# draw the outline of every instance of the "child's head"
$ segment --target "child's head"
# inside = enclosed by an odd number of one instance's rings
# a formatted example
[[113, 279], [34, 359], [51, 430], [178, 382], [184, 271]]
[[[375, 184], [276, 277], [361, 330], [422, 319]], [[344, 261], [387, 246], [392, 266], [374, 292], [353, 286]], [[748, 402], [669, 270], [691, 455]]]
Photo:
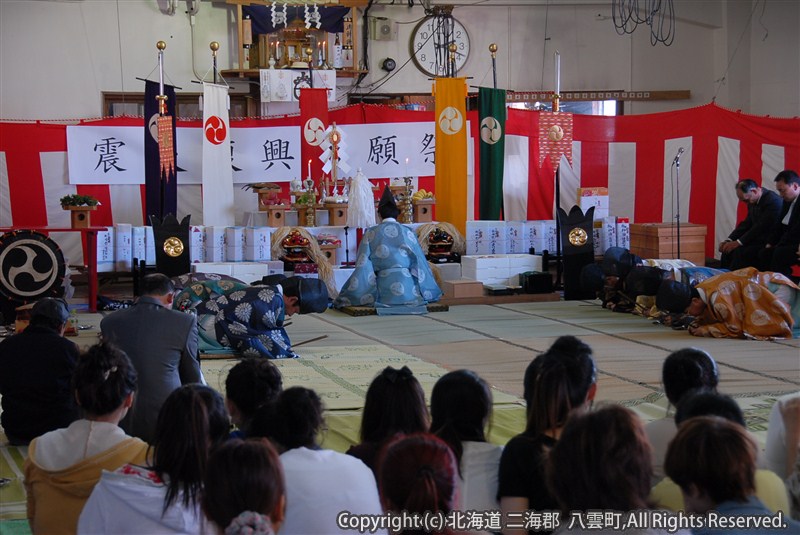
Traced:
[[269, 522], [276, 532], [284, 518], [285, 502], [285, 487], [282, 467], [277, 453], [266, 439], [251, 439], [246, 441], [232, 439], [219, 446], [210, 456], [205, 479], [202, 504], [207, 517], [216, 525], [221, 533], [227, 531], [232, 522], [245, 523], [246, 518], [240, 515], [246, 512], [251, 513], [249, 522]]
[[229, 372], [225, 382], [226, 394], [226, 405], [233, 421], [238, 427], [246, 429], [259, 407], [276, 399], [282, 389], [282, 377], [279, 369], [266, 358], [245, 358], [235, 365]]
[[398, 433], [405, 434], [428, 431], [428, 412], [422, 387], [410, 368], [404, 366], [399, 369], [388, 366], [372, 380], [367, 392], [363, 412], [360, 435], [363, 442], [381, 442]]
[[[133, 396], [137, 386], [137, 373], [126, 353], [107, 342], [103, 342], [90, 347], [78, 360], [77, 365], [73, 373], [72, 383], [78, 403], [85, 412], [88, 418], [110, 415], [122, 407], [129, 408], [133, 402]], [[120, 420], [124, 415], [123, 410], [119, 415]]]
[[379, 461], [378, 480], [381, 498], [385, 511], [407, 511], [411, 513], [448, 513], [454, 509], [457, 483], [457, 473], [455, 457], [447, 444], [432, 434], [419, 433], [398, 437], [387, 445]]

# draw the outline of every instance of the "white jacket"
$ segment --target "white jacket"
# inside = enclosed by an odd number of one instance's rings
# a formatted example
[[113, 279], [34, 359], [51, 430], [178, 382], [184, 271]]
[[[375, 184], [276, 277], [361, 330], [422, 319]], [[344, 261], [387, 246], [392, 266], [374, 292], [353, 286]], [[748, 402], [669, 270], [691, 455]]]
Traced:
[[158, 480], [153, 472], [141, 467], [127, 465], [114, 472], [104, 471], [81, 513], [77, 531], [78, 535], [101, 534], [185, 534], [190, 535], [213, 534], [214, 530], [199, 508], [185, 508], [182, 502], [183, 494], [179, 493], [172, 505], [161, 515], [167, 486]]

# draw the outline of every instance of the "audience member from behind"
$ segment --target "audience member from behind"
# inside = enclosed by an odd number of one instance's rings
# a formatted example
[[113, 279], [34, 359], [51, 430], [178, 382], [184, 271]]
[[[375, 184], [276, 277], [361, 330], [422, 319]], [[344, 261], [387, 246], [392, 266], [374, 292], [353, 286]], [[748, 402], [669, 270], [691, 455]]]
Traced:
[[[786, 418], [795, 412], [795, 406], [800, 407], [800, 392], [796, 392], [780, 397], [772, 407], [769, 417], [765, 449], [765, 455], [767, 467], [786, 480], [795, 468], [795, 459], [797, 455], [798, 445], [789, 432], [787, 424], [793, 423], [793, 418]], [[795, 430], [800, 432], [800, 424]]]
[[[703, 416], [711, 416], [723, 418], [736, 424], [746, 429], [745, 419], [741, 409], [731, 397], [714, 392], [700, 392], [686, 394], [678, 406], [675, 417], [675, 422], [679, 427], [692, 418]], [[755, 474], [755, 495], [767, 508], [774, 512], [790, 510], [786, 489], [781, 478], [769, 470], [762, 470], [757, 468]], [[676, 484], [670, 478], [666, 477], [657, 485], [653, 488], [651, 496], [659, 506], [673, 511], [681, 511], [685, 509], [680, 490]]]
[[[571, 414], [583, 412], [591, 404], [596, 392], [596, 379], [595, 366], [590, 347], [573, 336], [562, 336], [544, 353], [536, 357], [527, 368], [524, 377], [524, 396], [527, 406], [527, 419], [526, 430], [509, 441], [502, 453], [499, 470], [498, 495], [503, 514], [519, 513], [529, 509], [542, 510], [556, 510], [557, 502], [543, 483], [546, 456], [559, 439], [564, 426]], [[525, 533], [521, 530], [505, 529], [504, 533]]]
[[[579, 512], [585, 515], [587, 511], [611, 510], [623, 513], [651, 508], [648, 499], [651, 478], [650, 449], [641, 421], [631, 410], [617, 405], [609, 405], [596, 411], [572, 417], [566, 425], [559, 441], [552, 450], [547, 463], [547, 484], [557, 501], [562, 512], [560, 533], [630, 533], [667, 534], [666, 530], [648, 529], [625, 529], [626, 515], [622, 516], [620, 527], [608, 525], [600, 529], [585, 529], [585, 522], [576, 523], [567, 530], [571, 512]], [[677, 533], [690, 533], [680, 529]]]
[[210, 455], [205, 479], [202, 503], [205, 514], [214, 525], [220, 535], [272, 535], [278, 532], [283, 520], [286, 504], [283, 472], [278, 454], [266, 439], [245, 440], [233, 439], [220, 446]]
[[130, 434], [152, 443], [160, 408], [170, 393], [183, 384], [204, 382], [198, 358], [198, 332], [196, 316], [170, 309], [175, 288], [171, 280], [163, 274], [156, 273], [144, 276], [143, 293], [131, 307], [117, 311], [105, 317], [101, 322], [102, 338], [118, 346], [128, 354], [139, 375], [139, 393], [132, 409], [121, 425]]
[[[697, 390], [704, 390], [715, 391], [719, 382], [719, 375], [716, 362], [711, 355], [702, 349], [690, 347], [678, 350], [668, 355], [662, 366], [662, 383], [666, 397], [670, 406], [677, 407], [680, 401], [687, 393]], [[664, 477], [663, 462], [669, 442], [676, 433], [676, 426], [674, 418], [670, 416], [668, 406], [666, 417], [652, 421], [645, 425], [645, 431], [653, 450], [653, 484], [657, 483]]]
[[428, 431], [429, 420], [424, 391], [411, 370], [406, 365], [399, 369], [387, 366], [373, 380], [368, 389], [363, 409], [360, 433], [361, 443], [351, 446], [346, 453], [360, 459], [375, 472], [378, 452], [383, 445], [397, 434], [408, 434]]
[[226, 396], [226, 407], [237, 430], [231, 433], [232, 437], [245, 438], [249, 435], [249, 431], [252, 420], [259, 407], [276, 399], [282, 389], [282, 377], [279, 369], [269, 360], [262, 358], [244, 358], [229, 371], [225, 382]]
[[193, 384], [180, 387], [167, 398], [157, 419], [148, 468], [129, 464], [113, 472], [104, 472], [81, 513], [78, 525], [78, 534], [114, 533], [126, 534], [208, 533], [210, 530], [200, 506], [202, 485], [205, 476], [209, 452], [227, 439], [229, 428], [229, 419], [222, 396], [206, 385]]
[[[781, 422], [784, 443], [782, 445], [783, 450], [786, 476], [784, 477], [790, 501], [791, 513], [794, 519], [800, 520], [800, 396], [795, 394], [791, 397], [782, 399], [776, 404]], [[767, 452], [770, 453], [770, 443], [768, 434]]]
[[486, 511], [498, 509], [497, 490], [498, 473], [502, 447], [488, 443], [485, 432], [492, 413], [492, 395], [487, 382], [471, 370], [457, 370], [444, 375], [434, 385], [431, 397], [431, 431], [449, 445], [456, 458], [458, 470], [458, 510]]
[[[279, 452], [285, 478], [287, 503], [285, 520], [280, 531], [282, 535], [303, 534], [324, 534], [340, 532], [336, 517], [344, 510], [354, 515], [378, 515], [382, 513], [375, 477], [370, 469], [362, 462], [354, 457], [326, 449], [321, 449], [318, 443], [318, 437], [324, 423], [322, 403], [315, 391], [301, 387], [293, 387], [283, 391], [274, 403], [261, 408], [254, 419], [251, 429], [252, 436], [269, 438]], [[384, 529], [377, 532], [386, 534]]]
[[64, 299], [44, 298], [36, 302], [32, 308], [30, 324], [24, 331], [0, 342], [0, 395], [2, 399], [2, 414], [0, 418], [7, 438], [12, 445], [26, 445], [34, 438], [47, 432], [67, 426], [80, 416], [70, 384], [77, 361], [79, 352], [76, 345], [63, 337], [69, 317], [68, 307]]
[[128, 463], [140, 464], [145, 461], [148, 445], [139, 439], [127, 436], [118, 425], [132, 404], [137, 383], [136, 372], [125, 353], [105, 343], [90, 347], [79, 359], [72, 381], [74, 395], [83, 411], [84, 418], [71, 423], [69, 427], [49, 432], [33, 440], [25, 464], [25, 484], [27, 495], [28, 519], [33, 533], [75, 533], [80, 512], [101, 475], [101, 470], [114, 470]]
[[[398, 437], [387, 445], [380, 458], [378, 469], [381, 501], [386, 512], [397, 518], [401, 513], [420, 515], [428, 513], [445, 515], [456, 509], [457, 475], [457, 463], [450, 447], [442, 440], [431, 434], [419, 433]], [[404, 529], [391, 532], [405, 534], [422, 534], [429, 533], [423, 530]], [[448, 527], [437, 533], [454, 533]]]
[[[728, 527], [707, 526], [692, 531], [699, 535], [747, 535], [777, 533], [800, 533], [800, 523], [791, 520], [785, 513], [775, 516], [755, 495], [755, 481], [757, 445], [742, 426], [723, 418], [703, 416], [692, 418], [681, 424], [675, 437], [670, 444], [665, 461], [665, 472], [680, 488], [684, 499], [686, 512], [704, 515], [712, 511], [722, 517], [737, 517], [728, 519]], [[764, 517], [776, 527], [752, 528], [731, 528], [732, 522], [747, 517]]]

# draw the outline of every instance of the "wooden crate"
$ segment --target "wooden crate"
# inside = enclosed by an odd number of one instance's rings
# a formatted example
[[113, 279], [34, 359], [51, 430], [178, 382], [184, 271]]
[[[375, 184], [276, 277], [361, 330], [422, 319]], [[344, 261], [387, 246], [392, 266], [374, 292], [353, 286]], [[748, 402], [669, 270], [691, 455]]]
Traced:
[[[677, 228], [675, 223], [649, 223], [645, 224], [630, 224], [630, 251], [643, 258], [666, 259], [673, 259], [678, 258], [677, 249]], [[680, 257], [702, 267], [705, 263], [705, 248], [706, 226], [697, 224], [681, 223], [680, 228]]]

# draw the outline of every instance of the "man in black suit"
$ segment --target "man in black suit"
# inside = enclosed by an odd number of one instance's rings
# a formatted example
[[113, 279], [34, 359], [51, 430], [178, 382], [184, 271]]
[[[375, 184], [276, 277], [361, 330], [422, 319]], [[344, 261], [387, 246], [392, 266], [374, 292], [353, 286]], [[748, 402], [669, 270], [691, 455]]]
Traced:
[[198, 330], [196, 316], [171, 309], [175, 286], [165, 274], [149, 274], [144, 278], [142, 294], [130, 308], [120, 310], [109, 315], [102, 320], [100, 325], [103, 339], [115, 344], [127, 353], [138, 373], [139, 388], [132, 409], [120, 425], [130, 434], [148, 442], [152, 441], [159, 410], [170, 393], [182, 385], [190, 383], [204, 383], [198, 356]]
[[32, 308], [30, 324], [23, 331], [0, 342], [0, 394], [2, 398], [2, 424], [9, 442], [14, 445], [28, 444], [32, 439], [52, 430], [66, 427], [81, 416], [70, 381], [79, 357], [78, 346], [63, 337], [69, 318], [68, 306], [64, 300], [47, 297], [36, 302]]
[[800, 196], [800, 178], [794, 170], [784, 170], [777, 175], [775, 179], [776, 189], [783, 199], [783, 204], [779, 217], [779, 221], [764, 247], [759, 254], [761, 269], [781, 273], [787, 276], [791, 276], [791, 266], [797, 263], [797, 252], [800, 245]]
[[781, 197], [773, 191], [761, 188], [753, 179], [742, 179], [736, 185], [736, 194], [739, 200], [747, 205], [747, 215], [730, 234], [727, 239], [720, 243], [718, 250], [722, 253], [721, 264], [723, 268], [734, 270], [757, 265], [759, 251], [767, 244], [767, 240], [773, 231], [778, 222], [778, 217], [781, 207]]

